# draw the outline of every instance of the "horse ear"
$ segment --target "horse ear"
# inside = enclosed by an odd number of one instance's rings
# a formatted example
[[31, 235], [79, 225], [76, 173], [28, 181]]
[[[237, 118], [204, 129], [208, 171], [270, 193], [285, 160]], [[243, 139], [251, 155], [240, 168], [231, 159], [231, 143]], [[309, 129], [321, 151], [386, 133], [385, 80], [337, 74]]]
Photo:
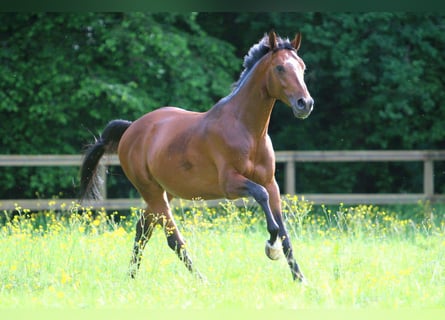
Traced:
[[276, 34], [272, 29], [269, 33], [268, 37], [269, 39], [269, 44], [270, 50], [274, 50], [278, 45], [277, 41]]
[[301, 33], [297, 33], [295, 37], [292, 41], [291, 44], [295, 49], [297, 51], [299, 50], [301, 42]]

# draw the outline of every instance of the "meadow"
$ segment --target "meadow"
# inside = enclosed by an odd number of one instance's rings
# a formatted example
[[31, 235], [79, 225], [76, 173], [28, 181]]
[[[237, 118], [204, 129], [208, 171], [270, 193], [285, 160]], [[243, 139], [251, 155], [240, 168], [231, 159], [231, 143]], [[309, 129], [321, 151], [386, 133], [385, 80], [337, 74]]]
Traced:
[[103, 209], [96, 212], [75, 204], [67, 204], [65, 210], [52, 210], [33, 213], [18, 206], [15, 214], [4, 212], [0, 214], [0, 309], [29, 308], [77, 309], [100, 308], [108, 309], [181, 310], [235, 310], [382, 309], [445, 309], [445, 208], [424, 203], [412, 206], [382, 207], [364, 205], [354, 206], [316, 206], [295, 196], [288, 196], [283, 201], [283, 207], [297, 260], [309, 282], [305, 285], [293, 282], [284, 258], [273, 262], [264, 255], [264, 244], [268, 237], [262, 211], [247, 200], [241, 209], [228, 201], [222, 201], [218, 208], [209, 208], [204, 201], [196, 201], [193, 206], [177, 205], [174, 210], [178, 225], [187, 241], [188, 250], [196, 266], [207, 279], [204, 283], [189, 273], [168, 246], [162, 230], [156, 230], [145, 250], [140, 272], [135, 280], [129, 278], [128, 270], [136, 220], [140, 213], [139, 209], [133, 207], [127, 216], [107, 212]]

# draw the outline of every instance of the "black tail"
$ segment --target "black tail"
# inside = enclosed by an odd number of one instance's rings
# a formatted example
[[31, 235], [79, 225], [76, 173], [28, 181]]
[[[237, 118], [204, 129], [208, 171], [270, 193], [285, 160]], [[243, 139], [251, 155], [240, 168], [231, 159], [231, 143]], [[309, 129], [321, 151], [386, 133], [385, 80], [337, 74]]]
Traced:
[[100, 137], [96, 142], [88, 147], [85, 153], [82, 164], [80, 174], [80, 192], [79, 196], [80, 200], [91, 198], [96, 199], [100, 199], [100, 188], [101, 182], [97, 172], [99, 162], [104, 153], [116, 153], [120, 139], [132, 122], [124, 120], [113, 120], [108, 123]]

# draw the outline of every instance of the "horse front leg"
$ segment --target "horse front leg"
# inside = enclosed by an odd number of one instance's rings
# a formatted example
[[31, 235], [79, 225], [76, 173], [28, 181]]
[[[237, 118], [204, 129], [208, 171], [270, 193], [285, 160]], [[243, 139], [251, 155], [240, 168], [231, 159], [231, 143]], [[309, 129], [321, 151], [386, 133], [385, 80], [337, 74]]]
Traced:
[[[290, 268], [293, 279], [305, 283], [306, 279], [300, 269], [298, 264], [294, 258], [292, 246], [288, 232], [286, 228], [282, 214], [281, 205], [281, 200], [280, 195], [279, 188], [275, 180], [267, 187], [270, 198], [269, 202], [273, 213], [274, 218], [279, 227], [278, 235], [280, 240], [273, 244], [268, 248], [269, 244], [266, 243], [266, 253], [271, 260], [275, 260], [279, 258], [279, 251], [282, 249], [285, 257]], [[281, 249], [279, 244], [281, 241]]]
[[271, 259], [275, 260], [276, 247], [279, 247], [278, 235], [280, 230], [280, 228], [275, 219], [269, 204], [269, 194], [265, 187], [250, 180], [243, 176], [236, 173], [224, 174], [224, 184], [225, 196], [230, 199], [246, 196], [250, 196], [253, 197], [263, 210], [265, 214], [267, 229], [270, 235], [269, 239], [266, 243], [266, 253]]
[[291, 269], [292, 276], [294, 280], [298, 280], [304, 282], [304, 277], [298, 265], [293, 256], [293, 252], [289, 236], [284, 224], [281, 211], [281, 200], [278, 186], [275, 180], [265, 187], [250, 180], [245, 177], [234, 172], [226, 172], [223, 176], [225, 194], [228, 199], [245, 196], [252, 196], [262, 208], [265, 214], [267, 226], [270, 237], [266, 242], [266, 246], [265, 251], [267, 256], [273, 260], [277, 260], [280, 256], [282, 250]]
[[269, 194], [267, 190], [262, 186], [249, 180], [246, 180], [245, 184], [248, 194], [254, 198], [261, 207], [265, 213], [267, 229], [270, 235], [270, 239], [266, 243], [266, 253], [272, 260], [275, 253], [272, 253], [273, 249], [278, 246], [277, 245], [279, 241], [278, 238], [280, 228], [274, 216], [270, 207], [269, 200]]

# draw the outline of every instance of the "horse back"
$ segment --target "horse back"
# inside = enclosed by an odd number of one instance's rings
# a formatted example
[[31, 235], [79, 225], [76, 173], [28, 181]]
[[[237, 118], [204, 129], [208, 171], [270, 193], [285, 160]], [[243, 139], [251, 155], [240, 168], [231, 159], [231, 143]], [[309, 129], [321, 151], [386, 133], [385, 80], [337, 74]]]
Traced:
[[266, 182], [273, 178], [274, 170], [274, 162], [272, 146], [268, 137], [258, 141], [252, 138], [247, 131], [243, 131], [239, 124], [222, 115], [217, 119], [210, 120], [206, 113], [192, 112], [172, 107], [164, 107], [147, 114], [134, 122], [127, 130], [121, 140], [118, 151], [122, 167], [127, 176], [139, 190], [151, 181], [155, 181], [165, 190], [173, 195], [183, 198], [220, 198], [226, 196], [219, 181], [225, 170], [233, 170], [259, 183]]

